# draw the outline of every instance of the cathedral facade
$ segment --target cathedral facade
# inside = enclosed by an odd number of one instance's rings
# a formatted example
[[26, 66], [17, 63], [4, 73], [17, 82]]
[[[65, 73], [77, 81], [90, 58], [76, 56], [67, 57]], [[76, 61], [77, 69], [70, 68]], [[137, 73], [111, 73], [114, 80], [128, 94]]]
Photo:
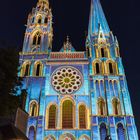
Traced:
[[23, 89], [27, 89], [27, 95], [25, 109], [29, 114], [27, 129], [27, 137], [31, 140], [104, 140], [108, 135], [114, 140], [138, 140], [138, 136], [133, 114], [128, 88], [121, 57], [119, 51], [119, 45], [117, 39], [110, 30], [100, 3], [100, 0], [91, 0], [91, 8], [87, 40], [85, 44], [86, 51], [80, 52], [81, 51], [76, 51], [68, 37], [67, 38], [59, 52], [53, 52], [52, 49], [53, 31], [52, 22], [52, 14], [48, 0], [38, 0], [37, 6], [33, 8], [31, 13], [29, 14], [27, 24], [23, 46], [23, 50], [20, 54], [20, 63], [21, 69], [19, 76], [23, 77]]

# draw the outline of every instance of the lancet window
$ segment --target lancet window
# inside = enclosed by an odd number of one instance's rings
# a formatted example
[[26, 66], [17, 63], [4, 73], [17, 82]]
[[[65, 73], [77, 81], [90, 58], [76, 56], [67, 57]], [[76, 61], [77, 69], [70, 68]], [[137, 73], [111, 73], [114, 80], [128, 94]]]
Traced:
[[36, 64], [35, 62], [34, 69], [34, 75], [37, 76], [42, 76], [43, 68], [43, 64], [41, 62], [37, 62]]
[[25, 72], [24, 76], [29, 76], [30, 66], [28, 63], [25, 67]]
[[105, 115], [106, 113], [106, 108], [105, 110], [106, 106], [105, 108], [105, 102], [103, 98], [99, 98], [98, 101], [98, 115]]
[[100, 140], [105, 140], [107, 135], [107, 128], [105, 123], [101, 123], [103, 124], [100, 124]]
[[86, 116], [86, 106], [84, 105], [80, 105], [79, 108], [79, 128], [82, 129], [86, 129], [86, 119], [87, 121]]
[[73, 128], [74, 118], [74, 107], [73, 102], [69, 100], [65, 100], [62, 105], [62, 128], [65, 129], [69, 129]]
[[117, 65], [114, 61], [110, 60], [107, 62], [107, 64], [108, 74], [112, 75], [117, 74], [118, 69], [117, 71]]
[[30, 104], [30, 113], [29, 111], [30, 116], [34, 116], [34, 117], [38, 115], [38, 105], [36, 101], [32, 101]]
[[101, 74], [102, 72], [101, 67], [102, 69], [101, 62], [95, 61], [97, 62], [93, 62], [93, 70], [95, 75]]
[[114, 74], [113, 63], [109, 62], [109, 72], [110, 74]]
[[126, 140], [125, 131], [125, 130], [122, 124], [120, 122], [117, 126], [117, 130], [118, 140]]
[[21, 76], [24, 76], [22, 77], [26, 76], [30, 76], [30, 63], [28, 61], [26, 64], [25, 62], [22, 66], [21, 72]]
[[119, 99], [115, 98], [112, 100], [112, 104], [113, 110], [114, 115], [121, 115], [121, 107]]
[[99, 63], [95, 63], [96, 71], [95, 73], [98, 74], [100, 74], [100, 64]]
[[55, 129], [56, 127], [56, 115], [57, 111], [56, 113], [57, 109], [55, 105], [51, 105], [49, 108], [49, 115], [48, 119], [49, 117], [48, 124], [48, 128], [51, 129]]
[[108, 59], [109, 55], [108, 53], [109, 53], [107, 48], [106, 47], [104, 48], [100, 48], [100, 53], [101, 57], [107, 57]]
[[33, 37], [33, 45], [40, 45], [41, 41], [41, 35], [38, 31]]

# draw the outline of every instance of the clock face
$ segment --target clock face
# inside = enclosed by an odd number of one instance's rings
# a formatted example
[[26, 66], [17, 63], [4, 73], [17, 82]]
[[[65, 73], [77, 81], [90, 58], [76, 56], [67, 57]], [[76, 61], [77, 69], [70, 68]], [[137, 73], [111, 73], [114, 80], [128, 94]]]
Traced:
[[80, 89], [81, 85], [82, 87], [82, 82], [83, 80], [81, 72], [75, 68], [71, 67], [60, 67], [62, 68], [58, 68], [52, 75], [52, 85], [54, 89], [58, 92], [62, 94], [71, 94], [75, 92]]

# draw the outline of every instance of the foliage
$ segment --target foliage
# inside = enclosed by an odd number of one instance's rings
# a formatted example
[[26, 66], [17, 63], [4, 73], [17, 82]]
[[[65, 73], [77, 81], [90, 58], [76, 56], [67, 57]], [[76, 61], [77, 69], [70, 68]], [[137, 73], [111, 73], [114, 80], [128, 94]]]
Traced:
[[[16, 94], [20, 88], [22, 84], [22, 79], [17, 76], [18, 71], [19, 57], [19, 53], [17, 48], [16, 47], [12, 47], [0, 42], [0, 75], [1, 73], [0, 80], [0, 116], [9, 116], [16, 112], [17, 107], [20, 105], [20, 96]], [[13, 96], [14, 95], [16, 96]]]

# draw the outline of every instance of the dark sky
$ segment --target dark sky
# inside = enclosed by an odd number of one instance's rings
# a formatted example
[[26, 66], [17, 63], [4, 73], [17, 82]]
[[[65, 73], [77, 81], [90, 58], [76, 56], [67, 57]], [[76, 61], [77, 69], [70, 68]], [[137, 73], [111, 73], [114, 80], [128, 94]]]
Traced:
[[[139, 8], [140, 2], [139, 0], [101, 0], [102, 5], [108, 21], [110, 27], [113, 32], [118, 38], [120, 45], [121, 55], [123, 59], [123, 62], [125, 69], [128, 81], [129, 89], [131, 95], [131, 99], [138, 129], [140, 128], [140, 80], [140, 42], [140, 12]], [[90, 7], [90, 0], [50, 0], [51, 5], [53, 13], [54, 31], [54, 41], [53, 50], [59, 50], [61, 47], [66, 36], [69, 35], [71, 39], [73, 46], [78, 50], [84, 50], [85, 36], [86, 30], [87, 32]], [[19, 46], [21, 49], [23, 40], [26, 22], [28, 13], [31, 11], [32, 7], [36, 5], [37, 0], [7, 0], [1, 2], [0, 15], [1, 20], [0, 25], [0, 40], [4, 40], [8, 42], [13, 45]]]

